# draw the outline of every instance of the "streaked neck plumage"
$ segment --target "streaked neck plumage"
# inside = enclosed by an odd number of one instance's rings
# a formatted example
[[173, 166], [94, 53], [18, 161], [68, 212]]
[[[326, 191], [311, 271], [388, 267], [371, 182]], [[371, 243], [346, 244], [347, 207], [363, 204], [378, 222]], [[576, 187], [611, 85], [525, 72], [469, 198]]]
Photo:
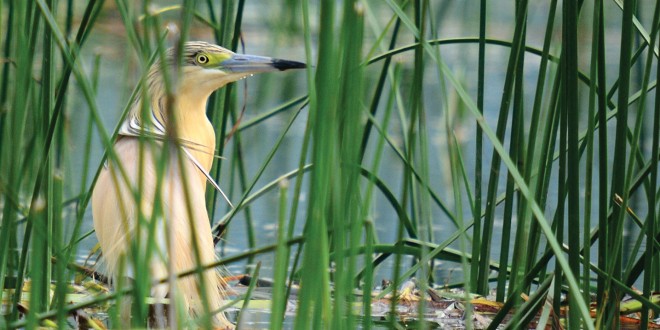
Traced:
[[[211, 169], [214, 157], [215, 147], [215, 134], [213, 126], [206, 116], [206, 104], [211, 93], [223, 85], [218, 83], [211, 85], [207, 83], [185, 83], [185, 69], [181, 80], [181, 84], [174, 100], [174, 105], [173, 109], [167, 109], [168, 101], [160, 75], [154, 72], [150, 75], [147, 83], [150, 92], [148, 96], [150, 101], [149, 114], [151, 118], [142, 118], [141, 113], [142, 102], [138, 100], [134, 105], [126, 121], [136, 121], [138, 126], [145, 127], [149, 132], [163, 137], [167, 134], [166, 130], [172, 125], [176, 139], [208, 173]], [[204, 186], [208, 179], [200, 170], [199, 178]]]

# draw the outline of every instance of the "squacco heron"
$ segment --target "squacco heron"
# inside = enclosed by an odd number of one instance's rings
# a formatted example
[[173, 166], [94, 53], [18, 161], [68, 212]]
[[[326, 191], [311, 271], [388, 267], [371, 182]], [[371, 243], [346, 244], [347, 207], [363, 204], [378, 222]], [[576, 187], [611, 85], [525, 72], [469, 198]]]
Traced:
[[[257, 56], [236, 54], [224, 48], [204, 42], [187, 42], [183, 48], [177, 87], [173, 98], [166, 93], [162, 62], [155, 63], [149, 71], [146, 85], [148, 97], [138, 99], [132, 106], [120, 130], [119, 136], [114, 145], [114, 153], [100, 174], [92, 196], [94, 226], [102, 251], [108, 275], [112, 278], [135, 278], [134, 259], [134, 253], [140, 253], [145, 258], [147, 246], [153, 246], [147, 259], [151, 278], [160, 279], [214, 262], [216, 258], [210, 223], [206, 208], [205, 191], [207, 181], [217, 186], [209, 174], [214, 157], [216, 139], [214, 129], [206, 114], [206, 104], [211, 93], [227, 84], [256, 73], [306, 68], [304, 63]], [[222, 307], [224, 283], [213, 269], [198, 274], [179, 278], [173, 288], [166, 282], [153, 286], [151, 295], [157, 298], [177, 296], [190, 315], [200, 315], [204, 310], [215, 311]], [[213, 325], [219, 328], [229, 328], [233, 326], [221, 312], [213, 317]], [[169, 72], [175, 69], [175, 50], [169, 49], [166, 54]], [[165, 138], [171, 138], [173, 133], [176, 139], [176, 148], [165, 148]], [[150, 236], [154, 244], [145, 244]], [[136, 191], [141, 197], [136, 201]]]

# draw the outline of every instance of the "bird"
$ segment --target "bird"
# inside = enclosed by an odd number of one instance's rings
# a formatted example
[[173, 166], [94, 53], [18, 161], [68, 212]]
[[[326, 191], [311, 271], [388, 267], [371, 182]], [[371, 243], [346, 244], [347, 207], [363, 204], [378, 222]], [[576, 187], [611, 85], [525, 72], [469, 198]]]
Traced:
[[[215, 129], [206, 115], [206, 107], [209, 96], [216, 90], [230, 83], [258, 73], [306, 68], [305, 63], [262, 56], [238, 54], [220, 46], [200, 41], [189, 41], [184, 43], [179, 55], [174, 47], [167, 50], [162, 58], [150, 67], [143, 90], [131, 105], [115, 140], [108, 158], [99, 175], [92, 193], [92, 208], [94, 228], [101, 248], [106, 275], [116, 283], [121, 278], [135, 278], [136, 267], [132, 260], [148, 260], [146, 266], [152, 279], [162, 279], [217, 261], [209, 217], [207, 213], [205, 194], [207, 184], [217, 185], [209, 174], [215, 155]], [[226, 285], [215, 269], [206, 269], [202, 273], [178, 278], [172, 288], [169, 281], [162, 281], [152, 287], [150, 295], [156, 298], [177, 298], [185, 313], [193, 317], [203, 316], [205, 311], [216, 311], [223, 306], [225, 295], [223, 289]], [[235, 327], [223, 313], [217, 313], [210, 319], [214, 328], [229, 329]], [[166, 73], [178, 69], [174, 93], [168, 93]], [[146, 243], [150, 239], [154, 242], [150, 245]]]

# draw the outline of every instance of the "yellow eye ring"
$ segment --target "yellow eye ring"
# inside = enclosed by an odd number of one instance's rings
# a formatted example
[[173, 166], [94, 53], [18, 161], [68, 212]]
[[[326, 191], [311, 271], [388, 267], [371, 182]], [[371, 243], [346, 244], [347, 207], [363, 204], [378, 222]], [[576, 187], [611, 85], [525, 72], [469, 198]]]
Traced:
[[207, 56], [203, 54], [198, 54], [196, 58], [197, 62], [200, 64], [204, 64], [208, 63], [209, 60]]

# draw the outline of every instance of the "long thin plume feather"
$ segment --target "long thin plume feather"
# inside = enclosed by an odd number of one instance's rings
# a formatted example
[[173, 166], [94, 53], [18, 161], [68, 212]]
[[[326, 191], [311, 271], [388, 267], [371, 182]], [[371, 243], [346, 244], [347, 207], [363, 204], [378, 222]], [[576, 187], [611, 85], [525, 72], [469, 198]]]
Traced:
[[[123, 122], [119, 132], [119, 136], [128, 136], [132, 137], [145, 136], [156, 140], [163, 141], [165, 138], [165, 130], [162, 124], [152, 112], [151, 125], [144, 127], [136, 117], [128, 118]], [[209, 183], [221, 194], [223, 198], [233, 209], [234, 207], [227, 196], [212, 177], [189, 151], [188, 148], [195, 150], [199, 150], [201, 149], [196, 147], [204, 147], [197, 143], [183, 139], [177, 139], [187, 157], [206, 178]]]

